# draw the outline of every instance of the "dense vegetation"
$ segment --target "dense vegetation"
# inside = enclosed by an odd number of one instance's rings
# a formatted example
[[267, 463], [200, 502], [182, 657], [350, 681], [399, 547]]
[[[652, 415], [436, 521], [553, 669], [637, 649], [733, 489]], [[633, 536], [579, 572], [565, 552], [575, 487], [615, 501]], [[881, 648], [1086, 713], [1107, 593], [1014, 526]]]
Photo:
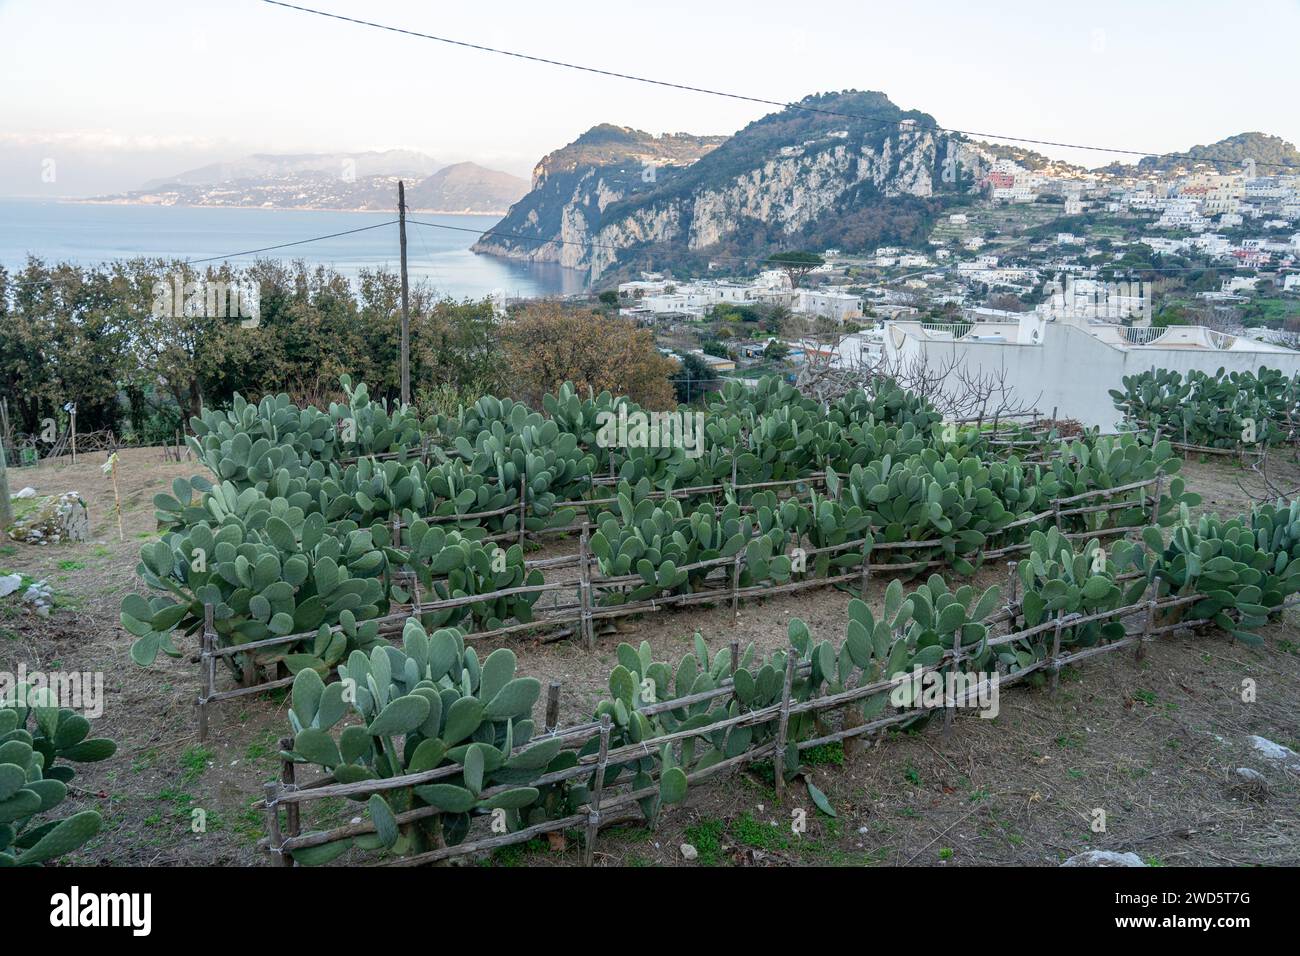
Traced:
[[[0, 268], [0, 372], [15, 432], [38, 435], [47, 417], [67, 427], [66, 403], [77, 404], [79, 432], [111, 428], [122, 439], [147, 443], [169, 442], [200, 409], [229, 407], [236, 392], [250, 396], [286, 393], [303, 405], [341, 398], [337, 383], [347, 373], [367, 382], [375, 396], [393, 400], [399, 392], [400, 280], [394, 273], [363, 271], [355, 286], [334, 270], [265, 262], [243, 269], [195, 270], [176, 262], [132, 260], [92, 268], [32, 261], [14, 275]], [[425, 412], [446, 411], [491, 392], [535, 396], [567, 379], [600, 389], [617, 388], [659, 408], [672, 403], [669, 379], [677, 367], [656, 352], [648, 336], [622, 321], [566, 311], [545, 303], [524, 310], [523, 320], [505, 329], [488, 302], [450, 301], [417, 284], [411, 295], [411, 376], [414, 404]], [[156, 309], [155, 283], [180, 281], [254, 285], [261, 294], [257, 327], [246, 327], [238, 316]]]
[[1131, 428], [1150, 434], [1157, 429], [1167, 438], [1196, 446], [1225, 449], [1290, 444], [1296, 441], [1296, 426], [1300, 419], [1300, 375], [1288, 377], [1277, 370], [1261, 367], [1257, 373], [1219, 370], [1211, 374], [1192, 369], [1187, 374], [1161, 369], [1123, 377], [1123, 390], [1109, 390], [1113, 401]]

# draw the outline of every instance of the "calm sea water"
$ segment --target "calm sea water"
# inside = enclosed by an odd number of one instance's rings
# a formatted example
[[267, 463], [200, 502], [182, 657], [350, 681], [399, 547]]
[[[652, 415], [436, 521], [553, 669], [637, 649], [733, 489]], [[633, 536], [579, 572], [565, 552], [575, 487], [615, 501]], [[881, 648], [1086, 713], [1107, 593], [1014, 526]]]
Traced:
[[[382, 213], [226, 208], [99, 205], [33, 200], [0, 200], [0, 263], [11, 270], [21, 267], [29, 253], [50, 263], [66, 261], [89, 265], [142, 256], [191, 259], [219, 256], [352, 229], [395, 218]], [[479, 298], [500, 291], [508, 295], [541, 296], [582, 292], [586, 274], [548, 264], [528, 264], [470, 253], [478, 232], [496, 225], [497, 217], [411, 214], [414, 219], [457, 227], [453, 230], [408, 224], [408, 269], [412, 282], [423, 280], [439, 291], [455, 298]], [[261, 257], [329, 265], [353, 279], [362, 268], [399, 267], [398, 233], [395, 225], [259, 254], [229, 258], [232, 264], [250, 263]]]

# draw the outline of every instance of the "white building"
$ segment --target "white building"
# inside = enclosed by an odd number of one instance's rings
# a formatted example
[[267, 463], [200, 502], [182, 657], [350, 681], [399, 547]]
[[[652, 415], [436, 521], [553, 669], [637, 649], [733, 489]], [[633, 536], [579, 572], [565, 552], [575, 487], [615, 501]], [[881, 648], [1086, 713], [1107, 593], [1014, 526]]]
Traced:
[[968, 373], [1004, 375], [1014, 392], [1013, 399], [1048, 413], [1056, 407], [1059, 415], [1112, 432], [1120, 419], [1107, 390], [1122, 389], [1122, 377], [1162, 367], [1184, 373], [1196, 369], [1212, 374], [1218, 369], [1258, 372], [1261, 367], [1276, 368], [1289, 375], [1300, 373], [1300, 352], [1200, 327], [1128, 328], [1112, 324], [1094, 325], [1078, 322], [1050, 322], [1037, 313], [1021, 313], [1014, 322], [938, 328], [915, 321], [888, 322], [884, 331], [885, 357], [891, 362], [929, 361], [941, 367], [954, 358]]
[[800, 289], [798, 302], [795, 311], [805, 314], [835, 319], [841, 321], [862, 318], [862, 301], [860, 296], [841, 290]]

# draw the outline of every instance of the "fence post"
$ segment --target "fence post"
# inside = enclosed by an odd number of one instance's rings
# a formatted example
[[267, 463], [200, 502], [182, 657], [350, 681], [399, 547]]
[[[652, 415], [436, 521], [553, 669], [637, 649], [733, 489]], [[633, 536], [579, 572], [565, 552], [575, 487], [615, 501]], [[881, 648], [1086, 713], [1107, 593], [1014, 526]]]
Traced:
[[199, 742], [205, 742], [208, 732], [209, 700], [215, 691], [215, 662], [213, 653], [215, 645], [214, 609], [212, 604], [204, 603], [204, 625], [201, 640], [200, 669], [200, 695], [197, 702], [199, 711]]
[[558, 724], [559, 702], [561, 687], [561, 682], [557, 680], [549, 682], [544, 729], [548, 733], [554, 732]]
[[580, 631], [589, 651], [594, 651], [595, 647], [594, 630], [592, 624], [591, 609], [592, 599], [590, 577], [589, 550], [589, 523], [584, 520], [580, 536], [579, 568], [580, 576], [579, 586], [580, 594]]
[[732, 621], [733, 626], [738, 622], [738, 600], [739, 580], [742, 562], [745, 552], [743, 547], [734, 557], [731, 579], [731, 599]]
[[773, 762], [776, 799], [778, 803], [783, 802], [785, 795], [785, 753], [793, 680], [796, 664], [796, 653], [792, 646], [787, 651], [786, 665]]
[[861, 572], [860, 595], [861, 600], [866, 601], [866, 595], [869, 583], [871, 571], [871, 564], [870, 559], [872, 547], [874, 543], [874, 539], [870, 536], [871, 532], [869, 527], [867, 533], [868, 537], [864, 538], [863, 545], [863, 554]]
[[606, 771], [611, 723], [609, 714], [603, 714], [601, 722], [600, 746], [590, 804], [583, 854], [583, 866], [593, 866], [594, 854], [594, 846], [599, 827], [600, 819], [599, 810]]
[[[286, 808], [286, 828], [290, 838], [300, 835], [300, 807], [298, 803], [287, 803]], [[281, 765], [281, 782], [284, 789], [289, 791], [296, 790], [296, 768], [293, 761], [282, 758]], [[294, 744], [294, 739], [290, 737], [284, 737], [278, 742], [282, 751], [292, 751]], [[291, 851], [287, 854], [282, 854], [282, 865], [294, 866]]]
[[1052, 693], [1056, 692], [1059, 686], [1060, 666], [1056, 660], [1059, 656], [1063, 629], [1063, 610], [1057, 609], [1051, 656], [1050, 689]]
[[292, 866], [292, 859], [286, 857], [282, 848], [283, 839], [281, 831], [278, 807], [278, 800], [281, 784], [277, 782], [271, 782], [264, 785], [265, 803], [265, 811], [267, 819], [268, 849], [275, 866]]
[[527, 489], [525, 476], [521, 475], [520, 481], [519, 500], [519, 509], [518, 520], [519, 524], [518, 533], [518, 542], [522, 550], [525, 543], [526, 498], [526, 493]]
[[420, 581], [417, 570], [413, 569], [410, 571], [412, 615], [419, 618], [421, 614], [422, 595]]
[[1149, 524], [1154, 527], [1158, 525], [1159, 512], [1162, 490], [1162, 485], [1163, 471], [1158, 471], [1156, 475], [1152, 500]]
[[1008, 584], [1007, 588], [1008, 598], [1007, 607], [1011, 615], [1009, 623], [1009, 630], [1014, 632], [1019, 608], [1018, 587], [1019, 581], [1016, 561], [1012, 560], [1007, 562], [1008, 572]]
[[1145, 658], [1145, 644], [1152, 636], [1155, 624], [1155, 617], [1158, 600], [1159, 585], [1158, 581], [1151, 581], [1145, 596], [1149, 598], [1144, 620], [1143, 629], [1136, 646], [1134, 656], [1134, 663], [1140, 663]]

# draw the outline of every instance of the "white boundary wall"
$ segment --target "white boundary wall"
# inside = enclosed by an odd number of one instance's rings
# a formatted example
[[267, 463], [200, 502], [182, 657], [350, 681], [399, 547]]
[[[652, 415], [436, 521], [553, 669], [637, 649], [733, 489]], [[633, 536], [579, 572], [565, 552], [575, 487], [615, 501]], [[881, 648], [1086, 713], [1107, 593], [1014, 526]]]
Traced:
[[927, 338], [917, 323], [890, 322], [884, 334], [886, 355], [891, 362], [910, 362], [928, 355], [932, 364], [944, 364], [956, 356], [972, 372], [994, 372], [1005, 368], [1007, 383], [1014, 391], [1015, 400], [1035, 405], [1045, 415], [1058, 408], [1060, 417], [1077, 419], [1086, 426], [1100, 426], [1104, 432], [1114, 431], [1120, 418], [1108, 390], [1122, 390], [1122, 377], [1160, 368], [1186, 373], [1194, 369], [1213, 374], [1217, 370], [1258, 372], [1261, 367], [1275, 368], [1288, 374], [1300, 373], [1300, 352], [1282, 349], [1254, 351], [1240, 349], [1129, 347], [1107, 344], [1081, 327], [1065, 323], [1047, 323], [1042, 330], [1042, 344], [1021, 344], [1014, 341], [1016, 333], [1009, 328], [1006, 342], [983, 342], [965, 337], [956, 340]]

